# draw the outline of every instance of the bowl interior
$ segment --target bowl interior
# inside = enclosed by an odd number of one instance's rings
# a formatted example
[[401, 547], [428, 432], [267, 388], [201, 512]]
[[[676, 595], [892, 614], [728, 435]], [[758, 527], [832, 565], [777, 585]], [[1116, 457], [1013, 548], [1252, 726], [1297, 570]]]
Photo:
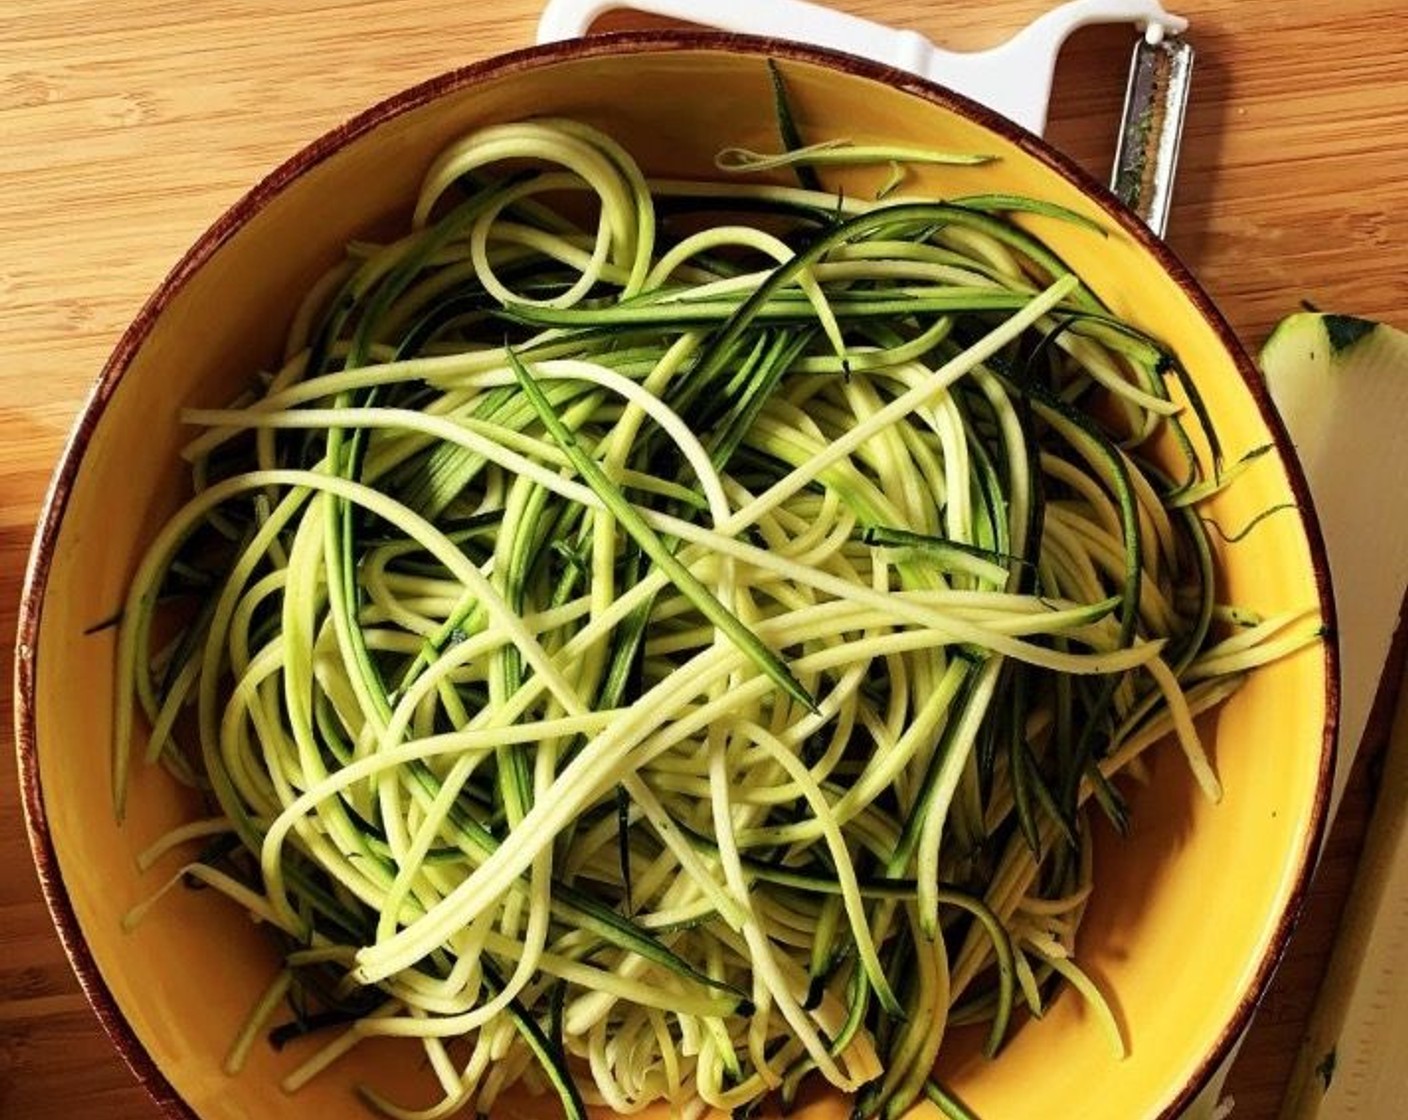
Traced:
[[[120, 918], [180, 867], [178, 857], [140, 875], [134, 855], [193, 808], [159, 769], [137, 771], [126, 825], [114, 823], [109, 790], [114, 631], [87, 632], [117, 609], [143, 546], [181, 498], [179, 408], [222, 403], [255, 370], [273, 361], [296, 298], [353, 237], [406, 212], [418, 179], [439, 147], [474, 126], [538, 113], [576, 116], [611, 131], [652, 173], [709, 175], [720, 146], [776, 147], [770, 88], [759, 43], [668, 38], [613, 47], [580, 44], [485, 66], [414, 91], [309, 150], [256, 191], [204, 241], [129, 336], [109, 368], [57, 489], [47, 553], [40, 556], [29, 634], [35, 659], [32, 696], [22, 697], [21, 743], [34, 751], [44, 799], [35, 829], [50, 842], [77, 927], [68, 929], [155, 1066], [197, 1114], [208, 1119], [354, 1113], [351, 1084], [415, 1085], [420, 1059], [394, 1045], [361, 1049], [292, 1099], [277, 1089], [278, 1077], [306, 1054], [257, 1047], [245, 1074], [226, 1079], [220, 1062], [240, 1022], [276, 969], [262, 932], [210, 892], [175, 891], [130, 935]], [[1203, 801], [1174, 750], [1158, 754], [1152, 784], [1133, 793], [1133, 836], [1100, 838], [1096, 897], [1080, 942], [1080, 960], [1110, 995], [1133, 1052], [1120, 1062], [1076, 997], [1063, 993], [1043, 1020], [1023, 1025], [998, 1061], [986, 1062], [961, 1037], [945, 1059], [946, 1079], [987, 1120], [1060, 1112], [1123, 1120], [1162, 1114], [1198, 1074], [1245, 1002], [1258, 991], [1320, 824], [1326, 741], [1328, 653], [1315, 647], [1263, 672], [1203, 728], [1227, 793], [1219, 806]], [[1108, 237], [1038, 217], [1030, 222], [1124, 316], [1173, 344], [1200, 387], [1232, 458], [1271, 439], [1262, 411], [1220, 333], [1141, 239], [1028, 141], [994, 131], [921, 82], [881, 81], [865, 68], [839, 69], [819, 55], [779, 47], [803, 134], [990, 152], [1000, 159], [978, 169], [930, 169], [909, 182], [944, 194], [1001, 191], [1039, 195], [1101, 220]], [[1240, 543], [1220, 549], [1228, 596], [1268, 612], [1317, 604], [1319, 593], [1304, 523], [1293, 512], [1268, 519]], [[1295, 496], [1282, 458], [1267, 455], [1214, 506], [1213, 516], [1231, 528]], [[819, 1118], [845, 1116], [840, 1100], [823, 1096], [806, 1107]], [[525, 1115], [556, 1115], [555, 1101], [523, 1102]], [[875, 181], [852, 175], [834, 184], [851, 191], [873, 190]]]

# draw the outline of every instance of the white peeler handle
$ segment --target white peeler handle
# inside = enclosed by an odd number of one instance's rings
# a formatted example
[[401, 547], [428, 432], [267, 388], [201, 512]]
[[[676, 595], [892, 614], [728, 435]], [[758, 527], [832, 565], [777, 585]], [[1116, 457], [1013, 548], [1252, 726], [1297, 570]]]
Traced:
[[1038, 135], [1044, 130], [1057, 56], [1066, 38], [1077, 28], [1094, 23], [1138, 23], [1152, 40], [1186, 29], [1186, 21], [1165, 11], [1157, 0], [1071, 0], [1041, 17], [1001, 46], [979, 52], [957, 52], [940, 49], [917, 32], [893, 28], [803, 0], [547, 0], [537, 31], [539, 43], [584, 36], [598, 17], [612, 10], [628, 9], [716, 27], [724, 30], [805, 41], [862, 56], [921, 75], [977, 100]]

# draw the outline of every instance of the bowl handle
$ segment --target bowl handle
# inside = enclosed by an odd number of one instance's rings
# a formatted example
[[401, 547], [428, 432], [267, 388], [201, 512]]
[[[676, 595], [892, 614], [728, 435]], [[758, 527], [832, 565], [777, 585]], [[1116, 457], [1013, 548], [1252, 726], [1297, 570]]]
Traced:
[[1152, 41], [1186, 30], [1186, 21], [1165, 11], [1157, 0], [1071, 0], [1043, 15], [1005, 43], [984, 51], [958, 52], [941, 49], [915, 31], [894, 28], [803, 0], [715, 0], [706, 6], [695, 0], [547, 0], [536, 32], [539, 43], [586, 35], [594, 21], [609, 11], [627, 9], [695, 23], [703, 22], [724, 30], [788, 39], [798, 39], [867, 58], [924, 76], [984, 104], [1038, 135], [1044, 130], [1057, 56], [1066, 38], [1077, 28], [1094, 23], [1126, 22], [1140, 24]]

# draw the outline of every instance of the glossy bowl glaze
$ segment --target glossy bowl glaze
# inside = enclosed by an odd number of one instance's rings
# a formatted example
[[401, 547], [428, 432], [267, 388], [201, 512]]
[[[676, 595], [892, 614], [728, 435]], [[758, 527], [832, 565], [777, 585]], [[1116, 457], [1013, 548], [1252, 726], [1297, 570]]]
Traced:
[[[180, 407], [220, 403], [276, 354], [291, 307], [347, 242], [407, 213], [416, 183], [439, 147], [476, 126], [535, 113], [575, 116], [609, 130], [654, 174], [710, 174], [716, 149], [732, 143], [766, 150], [776, 144], [765, 58], [781, 61], [806, 134], [989, 152], [1000, 158], [977, 169], [933, 169], [909, 183], [941, 193], [999, 191], [1038, 195], [1092, 216], [1110, 230], [1108, 238], [1042, 218], [1030, 221], [1118, 313], [1174, 345], [1200, 389], [1231, 458], [1270, 441], [1277, 447], [1214, 506], [1221, 523], [1236, 526], [1277, 503], [1298, 503], [1219, 556], [1229, 597], [1269, 612], [1319, 604], [1332, 631], [1325, 563], [1304, 483], [1258, 378], [1210, 302], [1172, 255], [1102, 189], [1034, 138], [969, 102], [910, 75], [793, 44], [698, 34], [650, 34], [577, 41], [502, 57], [441, 77], [378, 106], [301, 152], [246, 196], [183, 259], [121, 340], [79, 422], [53, 483], [32, 556], [19, 627], [17, 733], [23, 790], [36, 858], [58, 929], [94, 1007], [124, 1055], [168, 1114], [209, 1119], [358, 1115], [350, 1087], [362, 1080], [415, 1093], [419, 1056], [392, 1043], [365, 1047], [292, 1099], [277, 1089], [279, 1075], [301, 1059], [259, 1045], [245, 1074], [227, 1079], [220, 1064], [239, 1023], [274, 971], [273, 949], [259, 929], [209, 892], [176, 891], [131, 935], [119, 919], [164, 879], [138, 873], [134, 854], [194, 808], [160, 769], [136, 773], [126, 825], [114, 823], [108, 782], [115, 634], [90, 628], [114, 612], [145, 543], [182, 497]], [[1227, 794], [1218, 806], [1200, 799], [1176, 750], [1159, 753], [1150, 786], [1134, 791], [1131, 838], [1099, 837], [1096, 896], [1080, 939], [1079, 959], [1110, 996], [1133, 1052], [1120, 1062], [1077, 998], [1063, 993], [1040, 1022], [1025, 1022], [997, 1061], [985, 1061], [959, 1032], [941, 1062], [945, 1079], [987, 1120], [1079, 1116], [1088, 1120], [1129, 1120], [1176, 1115], [1225, 1056], [1244, 1026], [1291, 932], [1323, 825], [1334, 730], [1336, 679], [1332, 639], [1265, 670], [1203, 727]], [[818, 1120], [845, 1117], [845, 1101], [819, 1094], [804, 1110]], [[555, 1116], [555, 1100], [518, 1100], [512, 1113]], [[875, 181], [853, 173], [832, 185], [857, 193]]]

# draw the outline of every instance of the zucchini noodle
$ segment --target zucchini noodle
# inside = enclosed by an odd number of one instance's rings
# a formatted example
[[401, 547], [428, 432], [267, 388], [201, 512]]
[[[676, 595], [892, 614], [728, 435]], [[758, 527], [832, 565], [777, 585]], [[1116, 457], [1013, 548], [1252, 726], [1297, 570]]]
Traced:
[[[954, 181], [988, 156], [830, 142], [773, 154], [724, 148], [725, 183], [652, 182], [612, 138], [573, 120], [496, 124], [452, 143], [432, 164], [401, 237], [351, 246], [295, 310], [280, 365], [224, 407], [188, 410], [193, 496], [156, 537], [132, 581], [121, 620], [113, 799], [123, 813], [133, 751], [207, 793], [208, 811], [151, 843], [141, 861], [167, 884], [127, 918], [135, 924], [177, 883], [196, 879], [269, 928], [283, 955], [225, 1060], [234, 1075], [263, 1036], [308, 1038], [283, 1085], [293, 1091], [372, 1036], [398, 1036], [440, 1085], [441, 1103], [414, 1110], [364, 1086], [366, 1105], [394, 1118], [486, 1113], [511, 1086], [557, 1093], [569, 1117], [598, 1104], [626, 1114], [663, 1100], [681, 1117], [793, 1098], [809, 1076], [856, 1095], [857, 1117], [893, 1117], [923, 1097], [954, 1117], [967, 1111], [931, 1074], [950, 1025], [982, 1023], [996, 1055], [1023, 1005], [1039, 1015], [1063, 983], [1088, 1002], [1119, 1052], [1126, 1044], [1097, 986], [1080, 970], [1077, 935], [1094, 883], [1091, 815], [1125, 824], [1118, 779], [1156, 742], [1173, 739], [1209, 797], [1221, 789], [1194, 722], [1260, 665], [1318, 640], [1314, 611], [1265, 618], [1221, 601], [1199, 502], [1233, 481], [1169, 348], [1111, 317], [1098, 298], [1020, 223], [1022, 213], [1092, 225], [1049, 203], [1010, 196], [839, 200], [810, 187], [817, 165], [944, 163]], [[793, 170], [802, 186], [762, 186], [743, 175]], [[1171, 476], [1154, 464], [1153, 441], [1185, 454]]]

